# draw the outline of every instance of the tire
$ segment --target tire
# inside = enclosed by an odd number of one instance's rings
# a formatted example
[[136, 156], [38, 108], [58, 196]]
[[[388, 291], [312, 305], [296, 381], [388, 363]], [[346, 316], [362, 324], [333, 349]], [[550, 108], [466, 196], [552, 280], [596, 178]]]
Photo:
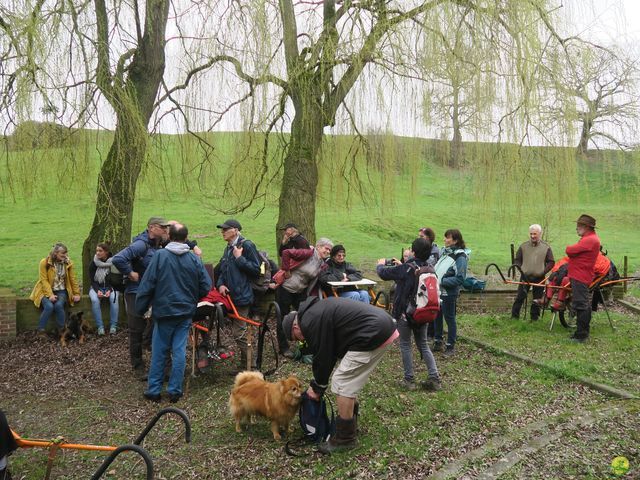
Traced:
[[565, 311], [558, 312], [559, 320], [563, 327], [570, 329], [575, 329], [577, 324], [576, 315], [572, 308], [568, 307]]

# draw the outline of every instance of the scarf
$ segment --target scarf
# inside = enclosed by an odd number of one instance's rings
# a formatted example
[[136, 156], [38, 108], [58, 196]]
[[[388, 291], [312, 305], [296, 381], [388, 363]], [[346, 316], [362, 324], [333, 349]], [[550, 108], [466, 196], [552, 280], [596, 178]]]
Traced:
[[97, 268], [96, 272], [94, 275], [94, 280], [99, 284], [105, 284], [106, 276], [110, 273], [112, 264], [112, 256], [105, 261], [101, 261], [95, 254], [93, 261]]

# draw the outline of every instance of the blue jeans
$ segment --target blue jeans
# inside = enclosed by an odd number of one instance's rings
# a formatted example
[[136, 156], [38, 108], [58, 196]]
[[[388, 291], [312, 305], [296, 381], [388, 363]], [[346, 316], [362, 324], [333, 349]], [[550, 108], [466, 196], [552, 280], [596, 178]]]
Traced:
[[167, 357], [171, 352], [172, 366], [167, 389], [168, 394], [182, 395], [182, 388], [186, 363], [186, 349], [188, 336], [191, 323], [191, 319], [154, 320], [150, 369], [148, 373], [148, 387], [146, 393], [152, 395], [160, 394], [162, 390], [164, 371]]
[[41, 303], [43, 310], [39, 319], [38, 330], [44, 330], [51, 315], [55, 311], [57, 327], [61, 329], [64, 328], [65, 322], [65, 305], [68, 300], [68, 298], [66, 290], [60, 290], [52, 292], [57, 296], [57, 302], [51, 302], [47, 296], [42, 298]]
[[435, 359], [427, 343], [426, 337], [427, 333], [427, 324], [412, 327], [404, 317], [397, 320], [397, 328], [400, 335], [399, 342], [404, 370], [404, 378], [410, 381], [414, 381], [413, 362], [413, 353], [411, 343], [411, 336], [413, 332], [415, 342], [428, 371], [428, 376], [432, 378], [439, 378], [438, 372]]
[[104, 328], [101, 311], [101, 299], [103, 298], [109, 302], [110, 310], [110, 327], [114, 329], [117, 325], [119, 312], [118, 291], [112, 290], [108, 298], [98, 296], [97, 292], [93, 288], [89, 288], [89, 295], [92, 306], [92, 312], [97, 328]]
[[366, 303], [371, 303], [370, 294], [365, 290], [357, 290], [353, 291], [343, 292], [338, 295], [343, 298], [347, 298]]
[[447, 324], [448, 333], [446, 345], [453, 347], [455, 344], [457, 336], [456, 312], [457, 296], [448, 296], [441, 296], [441, 309], [435, 321], [435, 340], [438, 342], [442, 342], [443, 338], [443, 317]]

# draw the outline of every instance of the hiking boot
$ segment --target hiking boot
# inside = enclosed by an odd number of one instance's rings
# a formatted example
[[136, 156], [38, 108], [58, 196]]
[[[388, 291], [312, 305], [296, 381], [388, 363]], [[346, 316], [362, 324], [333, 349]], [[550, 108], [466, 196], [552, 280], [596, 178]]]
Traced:
[[436, 340], [433, 345], [432, 350], [434, 352], [440, 352], [444, 350], [444, 345], [442, 341], [440, 341]]
[[161, 401], [161, 395], [159, 394], [152, 394], [147, 392], [143, 392], [143, 397], [147, 400], [151, 402], [158, 403]]
[[433, 392], [441, 390], [441, 382], [439, 378], [433, 377], [429, 377], [426, 381], [422, 381], [420, 385], [424, 390]]
[[569, 341], [573, 342], [574, 343], [579, 343], [581, 344], [586, 343], [587, 339], [588, 338], [579, 338], [574, 336], [569, 337]]
[[134, 375], [138, 380], [143, 381], [147, 381], [148, 377], [146, 370], [142, 365], [138, 365], [140, 366], [134, 367]]
[[169, 396], [169, 401], [172, 403], [177, 403], [183, 395], [180, 393], [170, 393]]
[[446, 357], [452, 357], [454, 354], [455, 353], [453, 345], [447, 345], [443, 355]]
[[288, 359], [292, 359], [295, 357], [295, 353], [288, 348], [280, 352], [282, 356], [283, 356]]
[[330, 437], [329, 441], [321, 443], [318, 447], [318, 451], [324, 454], [330, 454], [341, 451], [351, 449], [357, 446], [356, 429], [356, 417], [346, 420], [338, 416], [336, 418], [336, 433]]
[[414, 381], [404, 378], [399, 382], [399, 386], [404, 389], [410, 391], [414, 391], [418, 388], [417, 387]]

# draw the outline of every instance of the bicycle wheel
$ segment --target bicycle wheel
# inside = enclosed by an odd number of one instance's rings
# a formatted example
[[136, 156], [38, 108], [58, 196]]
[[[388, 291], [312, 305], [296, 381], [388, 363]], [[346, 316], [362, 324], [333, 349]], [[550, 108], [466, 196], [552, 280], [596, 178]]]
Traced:
[[575, 329], [577, 323], [575, 311], [569, 307], [564, 311], [558, 312], [559, 320], [563, 327], [570, 329]]
[[261, 325], [258, 330], [258, 337], [256, 357], [256, 368], [266, 376], [272, 375], [280, 366], [278, 350], [277, 327], [280, 317], [280, 310], [277, 302], [270, 302]]

